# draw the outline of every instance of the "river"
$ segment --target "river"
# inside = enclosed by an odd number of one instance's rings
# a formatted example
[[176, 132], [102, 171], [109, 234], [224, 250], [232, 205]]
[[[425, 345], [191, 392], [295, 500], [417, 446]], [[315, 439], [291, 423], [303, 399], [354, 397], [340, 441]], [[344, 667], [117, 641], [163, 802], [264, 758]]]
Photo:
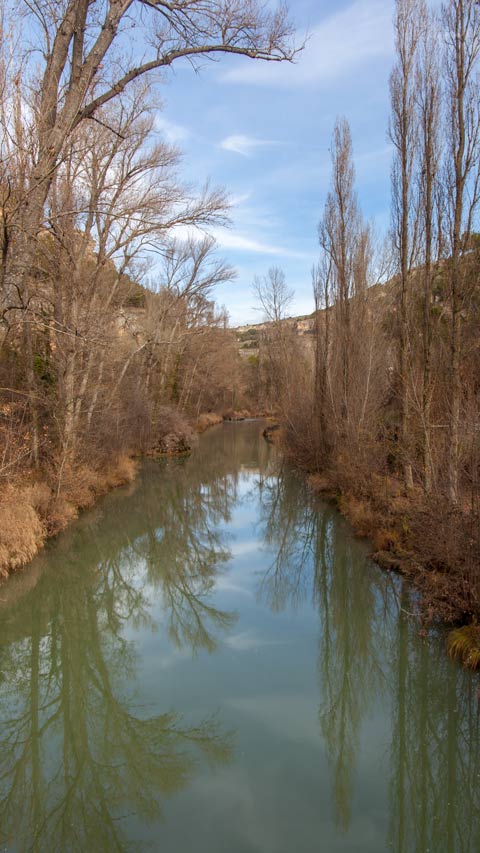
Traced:
[[413, 593], [394, 576], [381, 571], [368, 558], [368, 545], [355, 539], [336, 509], [311, 495], [302, 480], [263, 439], [259, 422], [217, 426], [203, 435], [192, 457], [144, 462], [135, 483], [111, 493], [47, 546], [32, 566], [0, 587], [0, 843], [5, 851], [160, 851], [170, 853], [350, 853], [480, 851], [480, 754], [478, 680], [447, 660], [441, 631], [423, 635], [412, 616]]

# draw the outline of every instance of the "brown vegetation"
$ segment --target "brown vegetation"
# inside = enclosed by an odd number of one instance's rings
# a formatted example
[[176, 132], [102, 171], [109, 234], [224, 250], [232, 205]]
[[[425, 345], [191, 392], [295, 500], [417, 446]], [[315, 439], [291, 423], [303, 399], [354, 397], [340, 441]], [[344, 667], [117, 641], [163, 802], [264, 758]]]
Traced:
[[[0, 46], [0, 574], [29, 561], [47, 535], [55, 533], [105, 490], [134, 476], [134, 454], [188, 452], [195, 437], [191, 427], [202, 412], [235, 410], [244, 405], [242, 371], [233, 333], [211, 297], [216, 285], [234, 278], [234, 271], [217, 256], [214, 241], [203, 234], [206, 225], [227, 223], [227, 203], [223, 190], [185, 186], [179, 174], [180, 151], [157, 136], [152, 74], [186, 56], [194, 63], [196, 58], [226, 52], [274, 62], [294, 57], [293, 28], [285, 8], [270, 12], [260, 3], [175, 1], [167, 6], [135, 0], [130, 3], [22, 3], [28, 26], [14, 2], [0, 0], [1, 41]], [[143, 31], [142, 56], [121, 56], [124, 26], [132, 14]], [[181, 242], [175, 237], [179, 225], [194, 235]], [[25, 33], [36, 43], [31, 52]]]
[[32, 560], [47, 538], [57, 533], [78, 516], [79, 510], [89, 508], [98, 497], [112, 488], [130, 482], [135, 476], [136, 462], [123, 454], [99, 472], [84, 465], [79, 465], [64, 472], [62, 492], [56, 491], [53, 483], [45, 479], [39, 479], [28, 485], [25, 481], [11, 482], [3, 487], [0, 493], [0, 578], [22, 567]]
[[[397, 0], [395, 23], [397, 60], [391, 79], [392, 116], [390, 130], [394, 153], [392, 176], [392, 232], [388, 246], [378, 247], [371, 228], [363, 221], [356, 193], [352, 141], [347, 121], [337, 119], [332, 142], [332, 180], [319, 230], [321, 257], [313, 272], [316, 326], [312, 351], [291, 338], [285, 343], [288, 327], [272, 320], [269, 338], [260, 334], [257, 373], [265, 390], [272, 384], [285, 448], [295, 462], [313, 475], [313, 485], [338, 498], [339, 506], [360, 535], [372, 538], [380, 564], [404, 572], [420, 589], [425, 615], [463, 623], [480, 615], [480, 288], [480, 242], [475, 230], [479, 206], [480, 178], [480, 101], [478, 85], [480, 50], [480, 6], [472, 0], [452, 0], [445, 4], [441, 25], [423, 1]], [[272, 301], [281, 279], [277, 271], [267, 283]]]
[[215, 426], [223, 422], [223, 417], [216, 413], [210, 412], [202, 413], [197, 420], [196, 429], [198, 433], [202, 433], [211, 427]]
[[452, 658], [460, 661], [467, 667], [477, 671], [480, 667], [480, 628], [476, 623], [453, 630], [450, 634], [447, 641], [447, 649], [449, 654]]

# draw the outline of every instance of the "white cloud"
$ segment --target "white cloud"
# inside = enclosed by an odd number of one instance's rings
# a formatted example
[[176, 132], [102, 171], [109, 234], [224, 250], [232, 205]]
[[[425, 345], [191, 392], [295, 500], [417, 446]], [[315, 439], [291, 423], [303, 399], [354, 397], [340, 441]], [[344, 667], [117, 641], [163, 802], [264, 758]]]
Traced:
[[190, 130], [186, 127], [169, 120], [162, 114], [158, 113], [155, 118], [155, 129], [160, 133], [161, 133], [167, 143], [172, 144], [176, 144], [184, 141], [191, 136]]
[[221, 248], [266, 255], [302, 259], [311, 258], [308, 254], [281, 246], [261, 241], [247, 235], [229, 231], [227, 229], [213, 228], [210, 232]]
[[223, 79], [229, 82], [285, 87], [297, 87], [312, 84], [330, 83], [339, 76], [366, 62], [393, 55], [392, 5], [384, 0], [356, 0], [350, 6], [325, 18], [311, 33], [305, 48], [294, 66], [287, 63], [247, 63], [236, 66], [227, 72]]
[[233, 207], [239, 207], [243, 205], [248, 201], [249, 201], [252, 195], [251, 191], [246, 191], [246, 192], [230, 196], [230, 200]]
[[275, 145], [275, 142], [267, 140], [262, 140], [242, 134], [238, 134], [229, 136], [222, 140], [220, 146], [222, 149], [236, 153], [247, 157], [252, 155], [256, 149], [266, 146]]
[[[318, 723], [318, 712], [310, 694], [287, 694], [273, 693], [271, 694], [260, 694], [252, 696], [234, 698], [227, 700], [227, 704], [245, 714], [250, 716], [267, 727], [271, 731], [285, 739], [296, 741], [301, 737], [302, 741], [318, 747], [319, 738]], [[294, 720], [296, 725], [291, 725]]]
[[187, 226], [179, 226], [172, 230], [176, 238], [180, 240], [201, 240], [206, 232], [213, 237], [220, 249], [287, 258], [311, 261], [313, 256], [309, 253], [295, 250], [276, 244], [255, 239], [247, 234], [225, 228], [215, 227], [207, 229], [194, 228]]
[[[258, 553], [259, 549], [258, 541], [254, 540], [248, 540], [243, 542], [234, 542], [230, 547], [231, 554], [236, 557], [240, 557], [247, 554]], [[249, 475], [253, 473], [252, 469], [248, 470]]]
[[244, 631], [230, 636], [225, 639], [225, 644], [236, 651], [245, 652], [256, 650], [263, 647], [283, 645], [289, 642], [285, 639], [279, 639], [264, 637], [258, 633], [255, 629], [248, 629]]

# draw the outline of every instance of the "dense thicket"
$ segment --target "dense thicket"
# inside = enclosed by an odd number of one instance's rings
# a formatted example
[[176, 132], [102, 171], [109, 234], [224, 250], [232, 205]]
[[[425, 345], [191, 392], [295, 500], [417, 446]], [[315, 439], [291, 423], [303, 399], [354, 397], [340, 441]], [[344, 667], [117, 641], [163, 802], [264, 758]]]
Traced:
[[419, 564], [431, 571], [423, 577], [426, 599], [455, 619], [464, 611], [479, 614], [480, 604], [480, 237], [476, 232], [480, 184], [480, 91], [479, 87], [480, 7], [474, 0], [448, 0], [438, 18], [419, 0], [397, 0], [395, 16], [396, 62], [390, 79], [391, 111], [389, 134], [393, 149], [391, 230], [388, 251], [379, 252], [370, 227], [363, 221], [357, 197], [351, 135], [347, 120], [338, 119], [333, 133], [331, 186], [319, 227], [320, 259], [313, 275], [316, 306], [315, 346], [313, 356], [293, 350], [282, 360], [281, 338], [268, 349], [270, 361], [276, 352], [277, 399], [285, 428], [285, 440], [297, 460], [323, 475], [323, 483], [343, 495], [343, 505], [360, 532], [373, 536], [386, 564], [395, 565], [400, 557], [406, 570], [416, 573]]

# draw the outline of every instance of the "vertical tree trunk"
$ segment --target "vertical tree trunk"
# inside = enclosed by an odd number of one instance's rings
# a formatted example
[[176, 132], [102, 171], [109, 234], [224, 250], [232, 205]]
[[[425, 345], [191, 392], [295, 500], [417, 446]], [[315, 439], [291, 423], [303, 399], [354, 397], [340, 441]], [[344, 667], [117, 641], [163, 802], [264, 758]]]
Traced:
[[446, 19], [450, 53], [450, 103], [452, 127], [452, 150], [453, 166], [452, 215], [453, 223], [451, 244], [452, 250], [450, 268], [451, 325], [450, 330], [450, 393], [448, 449], [448, 490], [450, 502], [457, 505], [459, 496], [459, 452], [461, 397], [461, 329], [460, 304], [462, 265], [462, 231], [466, 203], [467, 181], [473, 165], [472, 154], [478, 142], [478, 128], [468, 127], [467, 111], [473, 107], [468, 101], [467, 91], [471, 77], [474, 72], [480, 48], [480, 21], [476, 11], [476, 0], [452, 0], [446, 12]]
[[412, 174], [417, 148], [417, 131], [415, 111], [416, 83], [415, 64], [424, 11], [424, 0], [396, 0], [395, 33], [397, 61], [390, 79], [391, 99], [391, 113], [390, 136], [395, 147], [395, 155], [393, 177], [393, 218], [396, 241], [400, 284], [399, 311], [399, 422], [400, 458], [405, 486], [409, 490], [413, 488], [412, 451], [412, 439], [410, 426], [410, 380], [409, 304], [408, 293], [410, 272], [415, 253], [414, 237], [417, 212], [413, 204], [412, 193]]
[[413, 488], [413, 478], [411, 458], [411, 447], [409, 427], [409, 393], [408, 370], [408, 293], [410, 236], [409, 232], [410, 220], [410, 179], [409, 162], [411, 155], [409, 148], [409, 125], [412, 119], [407, 101], [409, 81], [406, 77], [402, 94], [402, 121], [403, 125], [401, 140], [401, 231], [400, 240], [401, 274], [400, 321], [400, 350], [399, 354], [400, 368], [400, 432], [403, 469], [405, 485], [409, 490]]
[[419, 167], [421, 171], [420, 190], [424, 221], [423, 319], [422, 323], [423, 355], [422, 422], [423, 481], [425, 493], [431, 494], [434, 473], [433, 469], [431, 423], [431, 399], [432, 395], [431, 378], [432, 322], [431, 318], [432, 294], [434, 227], [434, 207], [439, 155], [438, 133], [440, 102], [439, 78], [440, 68], [436, 58], [436, 42], [437, 30], [433, 18], [426, 12], [421, 58], [419, 65], [419, 112], [422, 139], [421, 144], [422, 148]]
[[[313, 272], [315, 307], [315, 379], [314, 422], [318, 426], [319, 436], [319, 441], [314, 444], [317, 455], [317, 466], [324, 464], [328, 455], [328, 440], [327, 436], [328, 426], [327, 396], [328, 378], [328, 368], [330, 348], [330, 312], [329, 295], [331, 268], [331, 263], [327, 261], [323, 269], [319, 266]], [[324, 324], [321, 317], [322, 305], [324, 313]]]

